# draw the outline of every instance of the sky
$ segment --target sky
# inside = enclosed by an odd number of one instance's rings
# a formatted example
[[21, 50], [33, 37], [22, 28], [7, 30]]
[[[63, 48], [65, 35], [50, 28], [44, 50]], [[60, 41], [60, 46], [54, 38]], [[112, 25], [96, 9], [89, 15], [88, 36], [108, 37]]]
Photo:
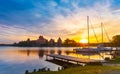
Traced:
[[[89, 16], [90, 32], [90, 42], [96, 42], [96, 38], [94, 37], [94, 31], [95, 33], [100, 43], [101, 39], [101, 28], [100, 26], [102, 21], [104, 27], [104, 31], [107, 32], [108, 37], [109, 37], [111, 40], [113, 36], [116, 35], [120, 34], [119, 29], [120, 31], [120, 0], [0, 0], [0, 43], [12, 43], [21, 41], [26, 39], [29, 38], [32, 40], [36, 40], [40, 35], [42, 35], [46, 38], [49, 39], [51, 38], [56, 39], [59, 37], [64, 40], [64, 39], [68, 38], [76, 40], [78, 42], [82, 39], [87, 39], [87, 16]], [[104, 33], [104, 41], [109, 41], [106, 36], [106, 33]]]

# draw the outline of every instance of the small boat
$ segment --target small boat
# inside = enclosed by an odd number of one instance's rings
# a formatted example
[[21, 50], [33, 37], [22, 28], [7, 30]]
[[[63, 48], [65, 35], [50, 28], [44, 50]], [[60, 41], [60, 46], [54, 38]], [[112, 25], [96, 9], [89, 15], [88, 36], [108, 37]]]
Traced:
[[93, 48], [94, 47], [84, 48], [76, 48], [72, 50], [75, 51], [77, 53], [91, 53], [91, 54], [95, 53], [99, 53], [103, 51], [110, 51], [114, 49], [110, 48], [103, 47], [103, 44], [99, 44], [98, 46]]

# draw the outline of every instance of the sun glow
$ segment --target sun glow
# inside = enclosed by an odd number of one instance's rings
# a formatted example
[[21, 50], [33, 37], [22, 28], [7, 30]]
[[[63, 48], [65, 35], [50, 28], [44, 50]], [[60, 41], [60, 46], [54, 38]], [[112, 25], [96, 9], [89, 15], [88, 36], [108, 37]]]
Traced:
[[80, 43], [88, 43], [88, 40], [86, 39], [82, 39], [81, 38]]

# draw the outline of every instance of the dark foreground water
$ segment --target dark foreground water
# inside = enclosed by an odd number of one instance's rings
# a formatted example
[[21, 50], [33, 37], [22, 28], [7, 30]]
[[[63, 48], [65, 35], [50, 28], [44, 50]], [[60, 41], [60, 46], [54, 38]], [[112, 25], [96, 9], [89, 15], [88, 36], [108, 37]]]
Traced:
[[24, 74], [25, 72], [25, 70], [33, 71], [33, 69], [39, 69], [45, 67], [50, 68], [50, 70], [55, 71], [57, 71], [58, 67], [62, 67], [53, 63], [51, 63], [47, 61], [45, 61], [46, 59], [46, 54], [54, 54], [65, 55], [77, 57], [81, 58], [85, 59], [83, 58], [97, 59], [102, 60], [106, 57], [107, 57], [111, 58], [112, 56], [108, 54], [103, 53], [97, 54], [77, 54], [73, 52], [74, 47], [68, 47], [70, 48], [64, 47], [41, 47], [43, 48], [33, 47], [30, 48], [26, 47], [0, 47], [0, 74]]

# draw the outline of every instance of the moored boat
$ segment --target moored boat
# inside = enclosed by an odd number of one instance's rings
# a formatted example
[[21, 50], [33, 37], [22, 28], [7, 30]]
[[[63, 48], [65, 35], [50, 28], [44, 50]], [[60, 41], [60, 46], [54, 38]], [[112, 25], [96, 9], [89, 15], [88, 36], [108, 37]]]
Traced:
[[[88, 41], [87, 46], [89, 47], [85, 48], [76, 48], [72, 50], [76, 52], [76, 53], [80, 53], [78, 52], [83, 53], [98, 53], [102, 51], [109, 51], [113, 50], [111, 47], [109, 48], [104, 47], [103, 42], [103, 27], [102, 29], [103, 26], [101, 22], [101, 30], [102, 34], [101, 32], [102, 38], [102, 43], [98, 45], [98, 46], [93, 48], [88, 45], [90, 45], [89, 40], [89, 16], [87, 16], [87, 25], [88, 29], [87, 27], [88, 31]], [[96, 35], [95, 34], [95, 36], [96, 36]]]

